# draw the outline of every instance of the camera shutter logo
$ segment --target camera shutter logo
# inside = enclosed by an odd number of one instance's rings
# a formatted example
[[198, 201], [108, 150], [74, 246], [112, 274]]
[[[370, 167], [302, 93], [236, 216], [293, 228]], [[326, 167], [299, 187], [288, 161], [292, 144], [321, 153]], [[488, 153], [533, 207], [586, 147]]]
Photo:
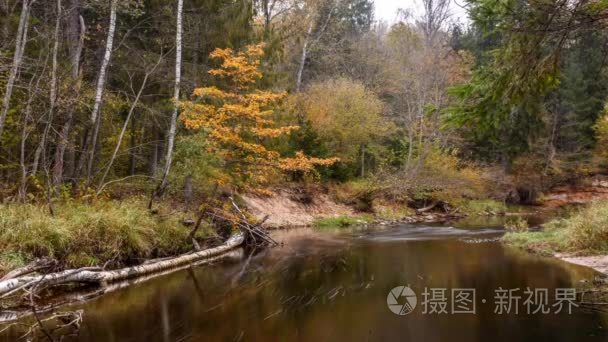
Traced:
[[388, 293], [387, 298], [387, 304], [389, 309], [394, 313], [398, 315], [406, 315], [412, 312], [415, 308], [417, 304], [417, 297], [415, 293], [412, 289], [407, 286], [399, 286], [394, 288]]

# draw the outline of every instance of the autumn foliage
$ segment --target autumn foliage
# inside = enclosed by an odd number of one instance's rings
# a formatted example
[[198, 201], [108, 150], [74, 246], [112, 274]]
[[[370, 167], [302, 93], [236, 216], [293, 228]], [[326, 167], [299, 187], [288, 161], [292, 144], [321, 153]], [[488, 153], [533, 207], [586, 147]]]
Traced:
[[217, 79], [219, 86], [215, 86], [196, 88], [193, 92], [194, 100], [182, 103], [182, 114], [181, 119], [186, 128], [193, 130], [205, 130], [211, 151], [225, 161], [225, 170], [237, 179], [256, 184], [268, 183], [276, 170], [281, 170], [293, 176], [311, 174], [315, 172], [315, 166], [329, 166], [336, 162], [338, 158], [322, 159], [309, 157], [299, 151], [292, 157], [282, 157], [280, 153], [267, 147], [268, 140], [290, 134], [299, 126], [278, 126], [273, 119], [274, 109], [286, 96], [286, 92], [275, 92], [256, 89], [256, 84], [263, 76], [259, 69], [263, 53], [263, 44], [247, 46], [243, 51], [237, 52], [231, 49], [216, 49], [209, 56], [221, 64], [208, 72]]

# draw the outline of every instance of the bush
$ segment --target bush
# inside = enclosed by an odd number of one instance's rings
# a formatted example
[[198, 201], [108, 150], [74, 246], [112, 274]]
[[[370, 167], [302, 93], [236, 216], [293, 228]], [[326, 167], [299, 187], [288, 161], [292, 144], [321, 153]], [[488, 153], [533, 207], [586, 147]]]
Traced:
[[190, 230], [181, 225], [176, 217], [171, 218], [152, 214], [145, 210], [144, 199], [121, 202], [105, 201], [88, 205], [80, 203], [66, 203], [55, 206], [55, 216], [51, 216], [46, 208], [33, 205], [12, 205], [0, 207], [0, 268], [6, 270], [23, 264], [35, 258], [48, 256], [56, 259], [66, 267], [75, 267], [99, 265], [111, 260], [117, 264], [130, 263], [136, 259], [170, 255], [183, 252], [189, 249], [189, 242], [185, 240]]
[[563, 218], [554, 220], [544, 225], [542, 233], [536, 232], [509, 233], [504, 236], [504, 241], [510, 244], [528, 249], [550, 252], [564, 252], [582, 254], [604, 254], [608, 253], [608, 202], [604, 201], [598, 201], [591, 204], [568, 218]]
[[513, 218], [509, 218], [505, 223], [505, 229], [510, 232], [527, 232], [529, 229], [528, 221], [525, 218], [521, 217], [517, 217]]

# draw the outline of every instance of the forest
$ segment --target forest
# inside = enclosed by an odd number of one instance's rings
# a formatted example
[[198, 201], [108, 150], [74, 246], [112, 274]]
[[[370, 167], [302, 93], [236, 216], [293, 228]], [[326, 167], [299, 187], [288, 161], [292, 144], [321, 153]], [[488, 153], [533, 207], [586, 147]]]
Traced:
[[[600, 0], [462, 0], [468, 20], [455, 18], [450, 0], [419, 0], [420, 11], [400, 10], [392, 24], [376, 18], [372, 0], [1, 0], [0, 5], [0, 201], [0, 275], [40, 258], [54, 258], [61, 267], [126, 266], [145, 259], [167, 257], [225, 239], [245, 221], [256, 221], [251, 214], [239, 210], [247, 205], [241, 196], [268, 197], [286, 188], [305, 204], [322, 195], [353, 209], [356, 217], [395, 219], [438, 208], [459, 215], [502, 212], [507, 204], [536, 205], [551, 188], [605, 172], [608, 165], [608, 112], [605, 107], [607, 94], [608, 2]], [[608, 208], [595, 214], [608, 221]], [[330, 222], [349, 224], [348, 218], [340, 217]]]

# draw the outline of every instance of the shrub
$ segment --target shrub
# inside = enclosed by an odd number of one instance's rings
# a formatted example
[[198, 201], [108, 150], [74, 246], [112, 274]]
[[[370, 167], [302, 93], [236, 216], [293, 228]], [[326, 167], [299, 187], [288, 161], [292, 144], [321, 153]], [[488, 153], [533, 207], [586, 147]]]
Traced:
[[504, 241], [510, 244], [528, 249], [553, 252], [564, 252], [582, 254], [604, 254], [608, 253], [608, 202], [604, 201], [598, 201], [591, 204], [580, 211], [567, 218], [556, 219], [544, 225], [542, 232], [519, 232], [505, 234]]
[[521, 217], [516, 217], [514, 218], [509, 218], [505, 223], [505, 228], [507, 231], [514, 232], [527, 232], [529, 228], [528, 222], [525, 218]]

